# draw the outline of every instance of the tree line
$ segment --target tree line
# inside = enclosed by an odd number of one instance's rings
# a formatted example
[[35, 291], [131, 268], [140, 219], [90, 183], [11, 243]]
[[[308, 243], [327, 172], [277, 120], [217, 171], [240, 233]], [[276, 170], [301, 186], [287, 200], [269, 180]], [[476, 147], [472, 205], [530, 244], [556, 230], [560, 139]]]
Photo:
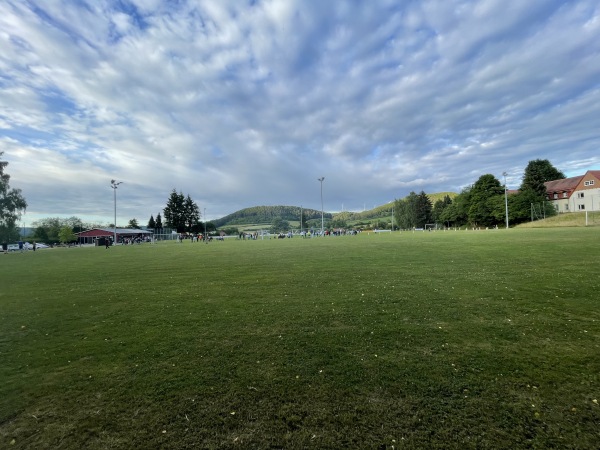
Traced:
[[506, 203], [508, 204], [509, 222], [513, 225], [530, 220], [533, 214], [538, 217], [546, 217], [556, 214], [556, 209], [547, 201], [545, 182], [566, 178], [564, 173], [555, 168], [548, 160], [537, 159], [529, 162], [525, 170], [523, 180], [517, 193], [505, 194], [505, 187], [493, 174], [484, 174], [473, 184], [464, 189], [454, 199], [447, 195], [433, 204], [422, 190], [419, 194], [412, 192], [405, 198], [395, 201], [395, 225], [401, 229], [423, 228], [430, 223], [450, 227], [470, 226], [475, 227], [492, 227], [506, 224]]
[[[394, 226], [402, 229], [423, 228], [428, 224], [437, 224], [452, 227], [470, 226], [477, 227], [490, 227], [503, 225], [506, 219], [505, 188], [497, 178], [490, 174], [484, 174], [474, 184], [467, 187], [453, 199], [448, 195], [433, 204], [425, 192], [412, 192], [405, 198], [394, 202]], [[302, 220], [302, 229], [312, 226], [320, 228], [321, 211], [289, 206], [260, 206], [243, 209], [211, 223], [201, 223], [200, 209], [191, 197], [173, 189], [163, 210], [165, 227], [181, 232], [201, 233], [205, 230], [213, 232], [217, 226], [256, 223], [271, 223], [273, 229], [285, 230], [289, 228], [289, 221]], [[510, 225], [530, 220], [533, 212], [537, 217], [555, 215], [556, 211], [546, 199], [545, 182], [565, 178], [564, 174], [553, 166], [548, 160], [537, 159], [529, 162], [525, 170], [523, 180], [517, 193], [507, 195]], [[10, 189], [10, 177], [5, 171], [8, 162], [0, 161], [0, 239], [4, 242], [16, 241], [19, 236], [18, 221], [28, 205], [20, 189]], [[66, 219], [48, 218], [33, 222], [36, 226], [33, 238], [39, 241], [51, 243], [76, 241], [76, 232], [92, 228], [102, 228], [102, 225], [83, 223], [77, 216]], [[324, 213], [329, 226], [346, 228], [348, 217], [334, 217], [329, 213]], [[163, 218], [159, 212], [155, 218], [151, 214], [147, 227], [156, 230], [163, 229]], [[130, 219], [127, 228], [140, 228], [137, 219]]]

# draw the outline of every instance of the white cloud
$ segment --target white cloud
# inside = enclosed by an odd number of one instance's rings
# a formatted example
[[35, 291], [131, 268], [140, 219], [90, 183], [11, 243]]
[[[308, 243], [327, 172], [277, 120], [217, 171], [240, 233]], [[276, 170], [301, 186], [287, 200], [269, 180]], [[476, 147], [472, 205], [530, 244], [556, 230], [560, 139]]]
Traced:
[[[446, 1], [356, 3], [307, 1], [207, 2], [114, 1], [90, 2], [21, 2], [13, 0], [0, 4], [0, 132], [13, 184], [22, 187], [32, 211], [105, 216], [111, 222], [112, 193], [107, 183], [112, 178], [124, 179], [122, 215], [143, 222], [162, 208], [172, 188], [188, 193], [215, 218], [256, 204], [298, 204], [316, 208], [320, 202], [317, 177], [326, 176], [326, 206], [376, 204], [406, 195], [409, 190], [425, 191], [458, 190], [485, 173], [512, 172], [509, 182], [519, 183], [520, 173], [530, 159], [547, 158], [565, 172], [599, 167], [597, 127], [600, 69], [596, 61], [600, 45], [599, 9], [595, 2]], [[44, 182], [31, 175], [47, 172]]]

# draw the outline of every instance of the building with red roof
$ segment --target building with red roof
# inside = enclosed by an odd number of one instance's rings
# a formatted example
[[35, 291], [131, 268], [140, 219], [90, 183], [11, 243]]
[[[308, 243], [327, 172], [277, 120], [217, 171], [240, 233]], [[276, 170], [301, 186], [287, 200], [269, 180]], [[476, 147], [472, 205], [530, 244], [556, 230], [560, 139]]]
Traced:
[[584, 175], [546, 182], [547, 198], [554, 206], [559, 213], [585, 211], [600, 211], [600, 170], [589, 170]]

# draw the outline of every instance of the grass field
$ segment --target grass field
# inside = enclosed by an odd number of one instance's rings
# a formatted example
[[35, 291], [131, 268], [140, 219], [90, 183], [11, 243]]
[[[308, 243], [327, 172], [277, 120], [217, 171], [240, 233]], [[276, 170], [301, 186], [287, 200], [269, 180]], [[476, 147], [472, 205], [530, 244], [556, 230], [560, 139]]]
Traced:
[[104, 248], [55, 249], [0, 256], [0, 448], [126, 449], [146, 448], [598, 448], [600, 441], [600, 228], [573, 228], [381, 234], [322, 238], [145, 245]]

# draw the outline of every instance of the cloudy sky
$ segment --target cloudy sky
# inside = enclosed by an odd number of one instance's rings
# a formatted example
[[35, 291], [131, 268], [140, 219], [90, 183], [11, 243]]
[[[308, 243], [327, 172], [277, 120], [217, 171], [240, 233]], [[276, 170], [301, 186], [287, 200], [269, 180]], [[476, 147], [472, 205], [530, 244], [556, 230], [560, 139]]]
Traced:
[[489, 172], [501, 180], [506, 171], [509, 189], [518, 187], [528, 160], [546, 158], [570, 177], [600, 167], [600, 5], [597, 0], [416, 0], [412, 1], [236, 0], [1, 0], [0, 5], [0, 146], [13, 187], [22, 189], [29, 205], [24, 221], [31, 222], [42, 217], [73, 217], [113, 223], [113, 179], [123, 182], [117, 190], [118, 226], [135, 217], [143, 225], [163, 209], [173, 188], [191, 196], [210, 220], [246, 207], [261, 205], [293, 205], [321, 209], [319, 177], [324, 177], [323, 196], [325, 211], [362, 211], [414, 192], [458, 191]]

